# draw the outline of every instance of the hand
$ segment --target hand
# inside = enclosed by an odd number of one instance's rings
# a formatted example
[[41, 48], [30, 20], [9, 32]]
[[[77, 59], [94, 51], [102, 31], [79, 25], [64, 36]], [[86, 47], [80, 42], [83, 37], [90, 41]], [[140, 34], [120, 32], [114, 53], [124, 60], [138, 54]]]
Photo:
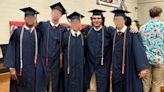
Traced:
[[141, 78], [144, 78], [145, 77], [147, 73], [147, 69], [143, 69], [145, 70], [141, 70], [139, 73], [139, 77]]
[[139, 32], [139, 28], [138, 30], [137, 26], [131, 25], [130, 28], [131, 29], [130, 32], [133, 33], [138, 33]]
[[14, 80], [18, 80], [16, 73], [16, 70], [14, 68], [10, 68], [10, 74], [12, 79]]

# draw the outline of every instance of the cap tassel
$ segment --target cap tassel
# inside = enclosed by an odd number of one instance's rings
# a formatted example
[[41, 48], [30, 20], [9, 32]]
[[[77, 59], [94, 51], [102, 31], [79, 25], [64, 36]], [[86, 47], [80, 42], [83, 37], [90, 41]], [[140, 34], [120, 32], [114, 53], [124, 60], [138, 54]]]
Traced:
[[70, 68], [68, 66], [67, 71], [68, 76], [70, 73]]
[[113, 74], [113, 71], [110, 71], [110, 80], [112, 80], [113, 76], [112, 78]]
[[23, 68], [21, 68], [20, 71], [20, 76], [22, 76], [23, 72]]
[[63, 58], [62, 60], [63, 56], [63, 53], [60, 53], [60, 68], [64, 67], [63, 66]]
[[122, 74], [125, 74], [125, 64], [123, 64], [122, 67]]
[[34, 64], [36, 68], [37, 65], [37, 56], [35, 56], [34, 59]]
[[101, 65], [104, 65], [104, 58], [102, 56], [101, 61]]

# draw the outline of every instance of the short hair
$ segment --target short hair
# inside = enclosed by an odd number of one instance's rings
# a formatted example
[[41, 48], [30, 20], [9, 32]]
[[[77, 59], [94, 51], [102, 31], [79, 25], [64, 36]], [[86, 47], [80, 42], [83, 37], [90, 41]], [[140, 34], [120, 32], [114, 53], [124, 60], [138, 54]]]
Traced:
[[141, 26], [138, 20], [134, 20], [133, 22], [135, 22], [138, 29], [140, 29], [140, 25]]
[[160, 15], [162, 12], [163, 11], [162, 8], [158, 7], [159, 6], [155, 6], [153, 7], [149, 10], [149, 14], [151, 18], [152, 18], [160, 16]]
[[126, 16], [125, 19], [125, 25], [127, 26], [131, 26], [132, 23], [132, 19], [128, 16]]
[[[102, 20], [102, 26], [105, 26], [105, 17], [102, 15], [101, 14]], [[93, 26], [92, 17], [90, 17], [91, 21], [91, 25]]]

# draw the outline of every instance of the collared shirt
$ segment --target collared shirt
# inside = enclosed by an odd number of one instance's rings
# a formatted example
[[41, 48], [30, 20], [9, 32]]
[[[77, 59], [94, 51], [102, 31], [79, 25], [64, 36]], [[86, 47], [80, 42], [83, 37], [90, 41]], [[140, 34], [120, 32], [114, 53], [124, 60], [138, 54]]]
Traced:
[[127, 28], [127, 26], [125, 26], [120, 30], [117, 29], [117, 32], [125, 33], [125, 32]]
[[57, 26], [59, 26], [59, 22], [58, 24], [54, 24], [51, 20], [50, 22], [51, 26], [59, 27]]
[[101, 30], [103, 26], [101, 26], [98, 28], [93, 27], [95, 31], [97, 31]]
[[164, 64], [164, 22], [160, 22], [162, 21], [155, 19], [151, 19], [153, 20], [149, 20], [142, 28], [143, 29], [140, 29], [143, 39], [143, 43], [146, 49], [146, 53], [149, 60], [149, 63], [152, 64]]
[[72, 30], [71, 31], [72, 36], [77, 37], [82, 33], [80, 31], [74, 32], [76, 31]]

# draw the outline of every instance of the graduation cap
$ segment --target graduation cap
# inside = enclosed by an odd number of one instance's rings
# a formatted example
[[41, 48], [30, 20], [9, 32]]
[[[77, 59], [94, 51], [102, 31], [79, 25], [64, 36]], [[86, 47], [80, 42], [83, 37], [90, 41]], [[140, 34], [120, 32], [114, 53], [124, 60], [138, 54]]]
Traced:
[[26, 7], [26, 8], [19, 9], [25, 13], [25, 16], [31, 15], [32, 16], [39, 14], [39, 12], [34, 9], [30, 7]]
[[121, 16], [125, 17], [126, 15], [126, 13], [131, 13], [129, 11], [121, 10], [122, 9], [118, 9], [116, 10], [110, 11], [116, 15], [113, 16]]
[[56, 3], [50, 6], [51, 9], [53, 10], [54, 9], [58, 10], [62, 12], [62, 15], [67, 13], [66, 12], [66, 11], [62, 4], [59, 2], [57, 3]]
[[102, 16], [104, 12], [105, 12], [107, 11], [96, 9], [89, 11], [89, 12], [94, 14], [92, 15], [101, 15]]
[[71, 20], [78, 19], [80, 20], [81, 19], [85, 17], [81, 14], [77, 12], [74, 12], [67, 17], [67, 18]]

